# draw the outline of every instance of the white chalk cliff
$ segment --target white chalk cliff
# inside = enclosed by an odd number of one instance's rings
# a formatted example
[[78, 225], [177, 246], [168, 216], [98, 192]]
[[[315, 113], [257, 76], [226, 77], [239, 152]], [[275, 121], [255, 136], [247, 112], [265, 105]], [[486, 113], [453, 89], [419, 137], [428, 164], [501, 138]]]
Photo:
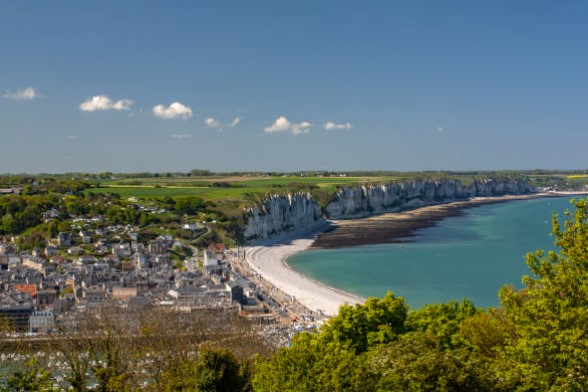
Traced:
[[474, 182], [468, 186], [463, 186], [459, 180], [444, 180], [440, 181], [424, 180], [344, 188], [338, 189], [322, 211], [318, 204], [311, 194], [299, 193], [287, 195], [273, 195], [264, 200], [260, 206], [250, 207], [246, 212], [246, 223], [244, 229], [244, 236], [246, 240], [266, 239], [309, 227], [327, 218], [332, 219], [340, 219], [364, 217], [373, 214], [398, 211], [403, 209], [476, 197], [527, 194], [536, 191], [524, 181], [504, 181], [488, 179]]
[[246, 240], [265, 239], [284, 234], [288, 232], [309, 227], [323, 220], [320, 207], [311, 194], [301, 193], [284, 195], [272, 195], [265, 199], [260, 206], [249, 207], [246, 213], [247, 217], [246, 224], [244, 228], [244, 236]]

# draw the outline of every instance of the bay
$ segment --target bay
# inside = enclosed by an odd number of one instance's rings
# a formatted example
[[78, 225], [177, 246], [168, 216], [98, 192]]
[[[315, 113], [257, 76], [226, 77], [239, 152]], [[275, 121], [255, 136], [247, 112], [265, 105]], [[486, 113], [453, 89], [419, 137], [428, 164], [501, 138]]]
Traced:
[[427, 303], [437, 303], [468, 298], [478, 307], [498, 306], [499, 302], [497, 294], [502, 284], [520, 286], [522, 276], [529, 273], [524, 260], [525, 254], [540, 249], [554, 249], [551, 233], [551, 219], [554, 213], [562, 215], [565, 210], [573, 208], [568, 197], [511, 201], [466, 209], [463, 215], [444, 219], [435, 226], [421, 230], [408, 243], [365, 246], [324, 250], [310, 250], [299, 253], [288, 259], [288, 264], [295, 270], [327, 285], [365, 297], [383, 297], [388, 290], [405, 298], [413, 310]]

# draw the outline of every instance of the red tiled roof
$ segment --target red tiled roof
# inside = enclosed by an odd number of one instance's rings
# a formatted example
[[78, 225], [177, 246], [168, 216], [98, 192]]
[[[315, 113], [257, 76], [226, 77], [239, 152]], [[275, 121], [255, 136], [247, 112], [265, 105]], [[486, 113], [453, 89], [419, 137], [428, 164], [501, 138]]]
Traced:
[[208, 250], [214, 252], [223, 252], [227, 250], [227, 248], [225, 244], [223, 243], [213, 243], [209, 245]]
[[15, 285], [15, 289], [20, 292], [26, 294], [30, 295], [31, 297], [36, 298], [37, 296], [37, 289], [35, 285], [33, 284], [30, 284], [26, 285]]

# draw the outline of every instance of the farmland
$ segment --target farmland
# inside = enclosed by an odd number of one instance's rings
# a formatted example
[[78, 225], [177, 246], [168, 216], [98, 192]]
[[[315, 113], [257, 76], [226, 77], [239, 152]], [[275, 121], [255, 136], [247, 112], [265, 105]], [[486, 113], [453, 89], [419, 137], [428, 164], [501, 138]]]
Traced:
[[261, 176], [250, 177], [238, 176], [231, 177], [216, 176], [210, 177], [148, 178], [118, 179], [102, 181], [94, 187], [89, 189], [88, 192], [101, 193], [115, 193], [123, 197], [149, 198], [158, 197], [179, 197], [198, 196], [205, 199], [214, 200], [226, 199], [240, 201], [245, 201], [264, 196], [269, 193], [284, 193], [294, 191], [301, 191], [318, 190], [328, 193], [335, 191], [339, 186], [387, 182], [402, 179], [402, 177], [391, 176], [371, 177], [316, 177], [282, 176], [277, 177]]

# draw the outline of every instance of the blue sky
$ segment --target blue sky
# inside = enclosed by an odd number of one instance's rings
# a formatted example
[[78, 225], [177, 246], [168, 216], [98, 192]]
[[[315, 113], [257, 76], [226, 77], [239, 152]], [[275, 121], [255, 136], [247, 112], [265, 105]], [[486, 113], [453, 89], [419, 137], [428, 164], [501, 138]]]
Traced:
[[77, 1], [33, 1], [3, 1], [0, 8], [0, 172], [135, 171], [188, 171], [194, 167], [222, 171], [359, 170], [478, 170], [482, 169], [585, 168], [588, 121], [588, 52], [585, 41], [588, 36], [588, 2], [578, 1], [305, 1]]

